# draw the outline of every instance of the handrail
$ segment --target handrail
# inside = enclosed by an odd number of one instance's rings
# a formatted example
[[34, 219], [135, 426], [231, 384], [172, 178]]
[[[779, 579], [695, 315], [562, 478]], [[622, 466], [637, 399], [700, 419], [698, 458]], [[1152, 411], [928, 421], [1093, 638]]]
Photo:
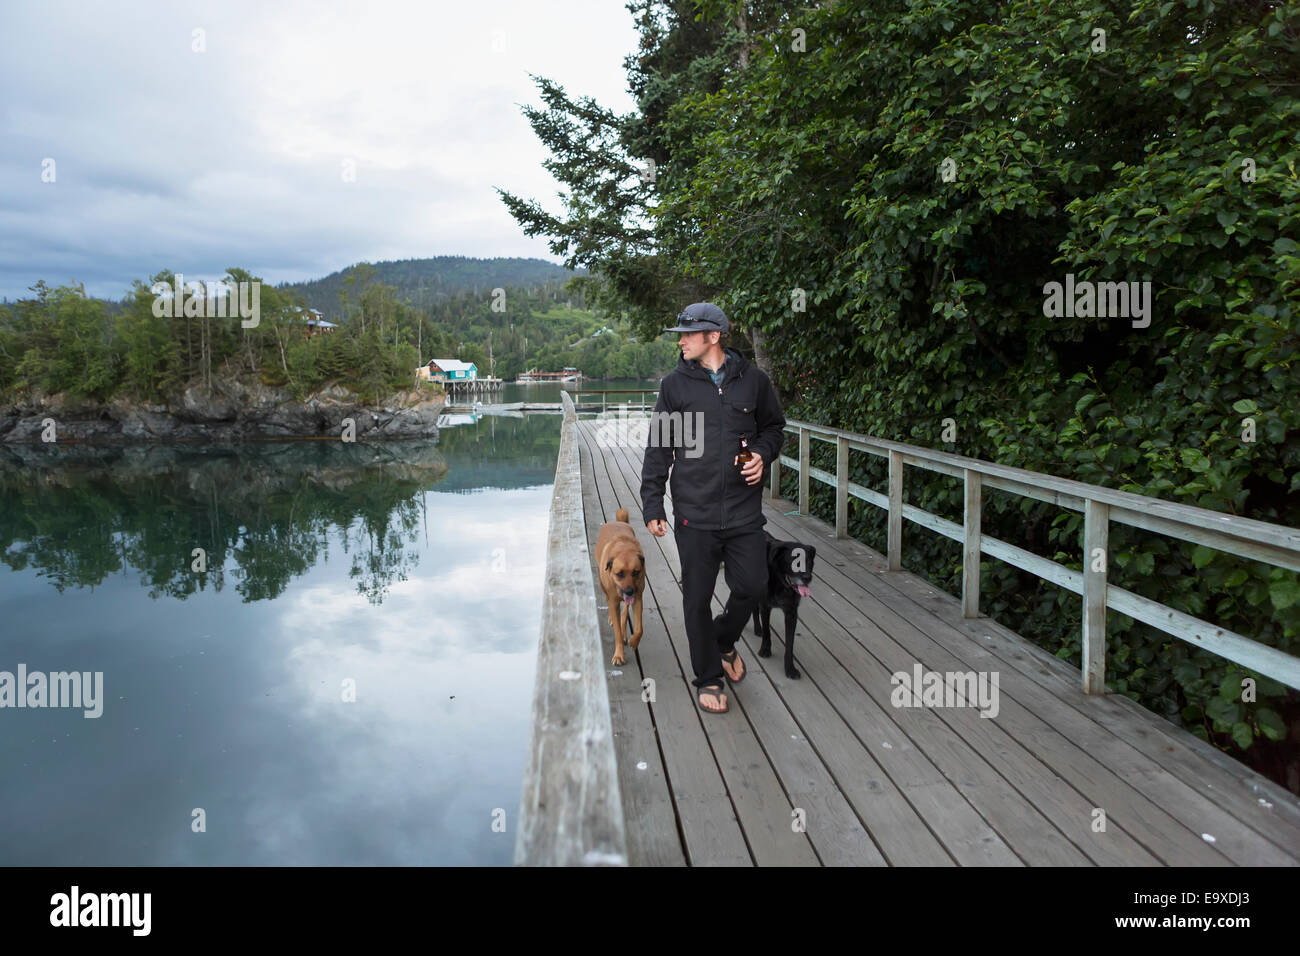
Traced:
[[549, 525], [546, 576], [535, 684], [531, 742], [520, 807], [520, 823], [514, 857], [515, 865], [627, 865], [625, 825], [618, 781], [606, 676], [585, 526], [575, 408], [567, 393], [562, 391], [563, 421]]
[[[601, 399], [599, 414], [606, 414], [612, 409], [627, 407], [639, 413], [648, 410], [652, 410], [659, 394], [657, 389], [616, 389], [584, 391], [580, 389], [574, 390], [573, 397], [577, 411], [584, 413], [596, 412], [595, 403], [584, 405], [581, 400], [585, 397], [600, 395]], [[629, 402], [615, 403], [611, 405], [607, 402], [606, 397], [612, 394], [634, 394], [641, 397], [641, 401], [634, 405]], [[646, 396], [650, 396], [650, 401], [645, 401]]]
[[[849, 496], [882, 508], [888, 513], [887, 568], [901, 570], [902, 521], [906, 518], [963, 544], [962, 604], [964, 618], [979, 616], [979, 555], [988, 554], [1083, 596], [1083, 690], [1088, 693], [1105, 693], [1105, 615], [1108, 607], [1295, 688], [1300, 688], [1300, 659], [1106, 582], [1109, 522], [1115, 521], [1290, 570], [1300, 570], [1300, 530], [999, 464], [792, 419], [785, 429], [798, 435], [799, 459], [783, 455], [772, 463], [769, 495], [778, 494], [782, 464], [799, 471], [798, 512], [807, 515], [811, 479], [835, 488], [835, 536], [846, 537]], [[981, 493], [986, 486], [1084, 512], [1084, 572], [1079, 572], [980, 532]], [[903, 502], [904, 464], [961, 478], [964, 483], [964, 519], [960, 525]], [[889, 460], [887, 495], [850, 481], [849, 450], [863, 451]], [[811, 466], [810, 451], [813, 439], [837, 445], [835, 474]]]

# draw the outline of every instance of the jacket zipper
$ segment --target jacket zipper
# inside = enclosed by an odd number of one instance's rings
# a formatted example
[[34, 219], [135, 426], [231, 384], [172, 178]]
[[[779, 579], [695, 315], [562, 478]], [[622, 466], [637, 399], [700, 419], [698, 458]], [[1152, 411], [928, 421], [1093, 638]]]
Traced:
[[[725, 448], [724, 446], [722, 459], [723, 469], [723, 480], [721, 485], [720, 502], [720, 530], [725, 530], [726, 524], [726, 498], [729, 473], [725, 464]], [[722, 401], [723, 391], [722, 384], [718, 383], [717, 389], [719, 400], [719, 421], [720, 425], [719, 442], [723, 444], [726, 432], [725, 406]]]

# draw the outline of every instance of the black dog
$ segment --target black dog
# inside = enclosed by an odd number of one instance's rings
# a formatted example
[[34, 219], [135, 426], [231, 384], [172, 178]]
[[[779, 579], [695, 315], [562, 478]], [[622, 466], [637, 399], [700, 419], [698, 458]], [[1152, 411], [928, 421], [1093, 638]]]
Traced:
[[800, 599], [809, 594], [816, 547], [795, 542], [777, 540], [770, 533], [764, 532], [767, 540], [768, 580], [766, 591], [753, 615], [755, 634], [763, 639], [757, 655], [765, 658], [771, 655], [770, 617], [773, 606], [782, 609], [786, 627], [784, 667], [787, 678], [798, 679], [801, 675], [794, 665], [794, 640]]

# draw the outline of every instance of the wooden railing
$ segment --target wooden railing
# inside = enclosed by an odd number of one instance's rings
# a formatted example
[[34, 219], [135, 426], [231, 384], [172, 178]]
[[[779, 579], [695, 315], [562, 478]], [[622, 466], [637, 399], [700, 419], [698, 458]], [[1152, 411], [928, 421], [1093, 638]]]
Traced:
[[[628, 412], [641, 413], [652, 411], [658, 396], [658, 389], [612, 389], [597, 391], [573, 391], [573, 400], [578, 414], [605, 413], [626, 407]], [[637, 402], [609, 401], [609, 397], [619, 395], [638, 395]]]
[[532, 737], [520, 808], [520, 823], [514, 857], [516, 865], [627, 865], [625, 827], [615, 759], [606, 674], [585, 525], [574, 405], [567, 393], [562, 393], [564, 416], [550, 516], [545, 584], [532, 716]]
[[[1082, 596], [1082, 680], [1085, 693], [1105, 694], [1106, 614], [1108, 607], [1295, 688], [1300, 688], [1300, 659], [1116, 586], [1107, 583], [1109, 523], [1114, 521], [1289, 570], [1300, 570], [1300, 531], [1286, 527], [942, 452], [798, 421], [789, 421], [785, 429], [798, 435], [798, 459], [783, 455], [772, 464], [770, 494], [779, 494], [781, 466], [798, 470], [798, 512], [807, 515], [811, 479], [835, 488], [835, 536], [846, 537], [850, 495], [887, 511], [887, 568], [900, 571], [904, 518], [963, 544], [962, 607], [965, 618], [979, 616], [980, 555], [995, 557]], [[981, 496], [986, 486], [1084, 513], [1083, 573], [980, 532]], [[902, 502], [905, 464], [963, 479], [964, 485], [964, 519], [961, 525]], [[850, 481], [849, 454], [852, 449], [888, 459], [888, 487], [885, 495]], [[810, 450], [813, 439], [836, 445], [836, 473], [811, 466]]]

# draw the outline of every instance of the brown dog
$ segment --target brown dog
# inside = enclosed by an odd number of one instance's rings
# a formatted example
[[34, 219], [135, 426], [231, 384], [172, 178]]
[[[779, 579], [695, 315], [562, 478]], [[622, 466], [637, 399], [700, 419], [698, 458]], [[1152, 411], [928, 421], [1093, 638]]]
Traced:
[[596, 545], [596, 554], [600, 584], [607, 598], [610, 622], [614, 632], [616, 646], [611, 662], [615, 665], [625, 664], [624, 637], [630, 618], [634, 621], [633, 631], [627, 642], [633, 650], [637, 647], [643, 633], [642, 593], [645, 585], [645, 559], [632, 527], [628, 522], [629, 515], [626, 509], [619, 508], [616, 514], [616, 521], [604, 523], [599, 530]]

